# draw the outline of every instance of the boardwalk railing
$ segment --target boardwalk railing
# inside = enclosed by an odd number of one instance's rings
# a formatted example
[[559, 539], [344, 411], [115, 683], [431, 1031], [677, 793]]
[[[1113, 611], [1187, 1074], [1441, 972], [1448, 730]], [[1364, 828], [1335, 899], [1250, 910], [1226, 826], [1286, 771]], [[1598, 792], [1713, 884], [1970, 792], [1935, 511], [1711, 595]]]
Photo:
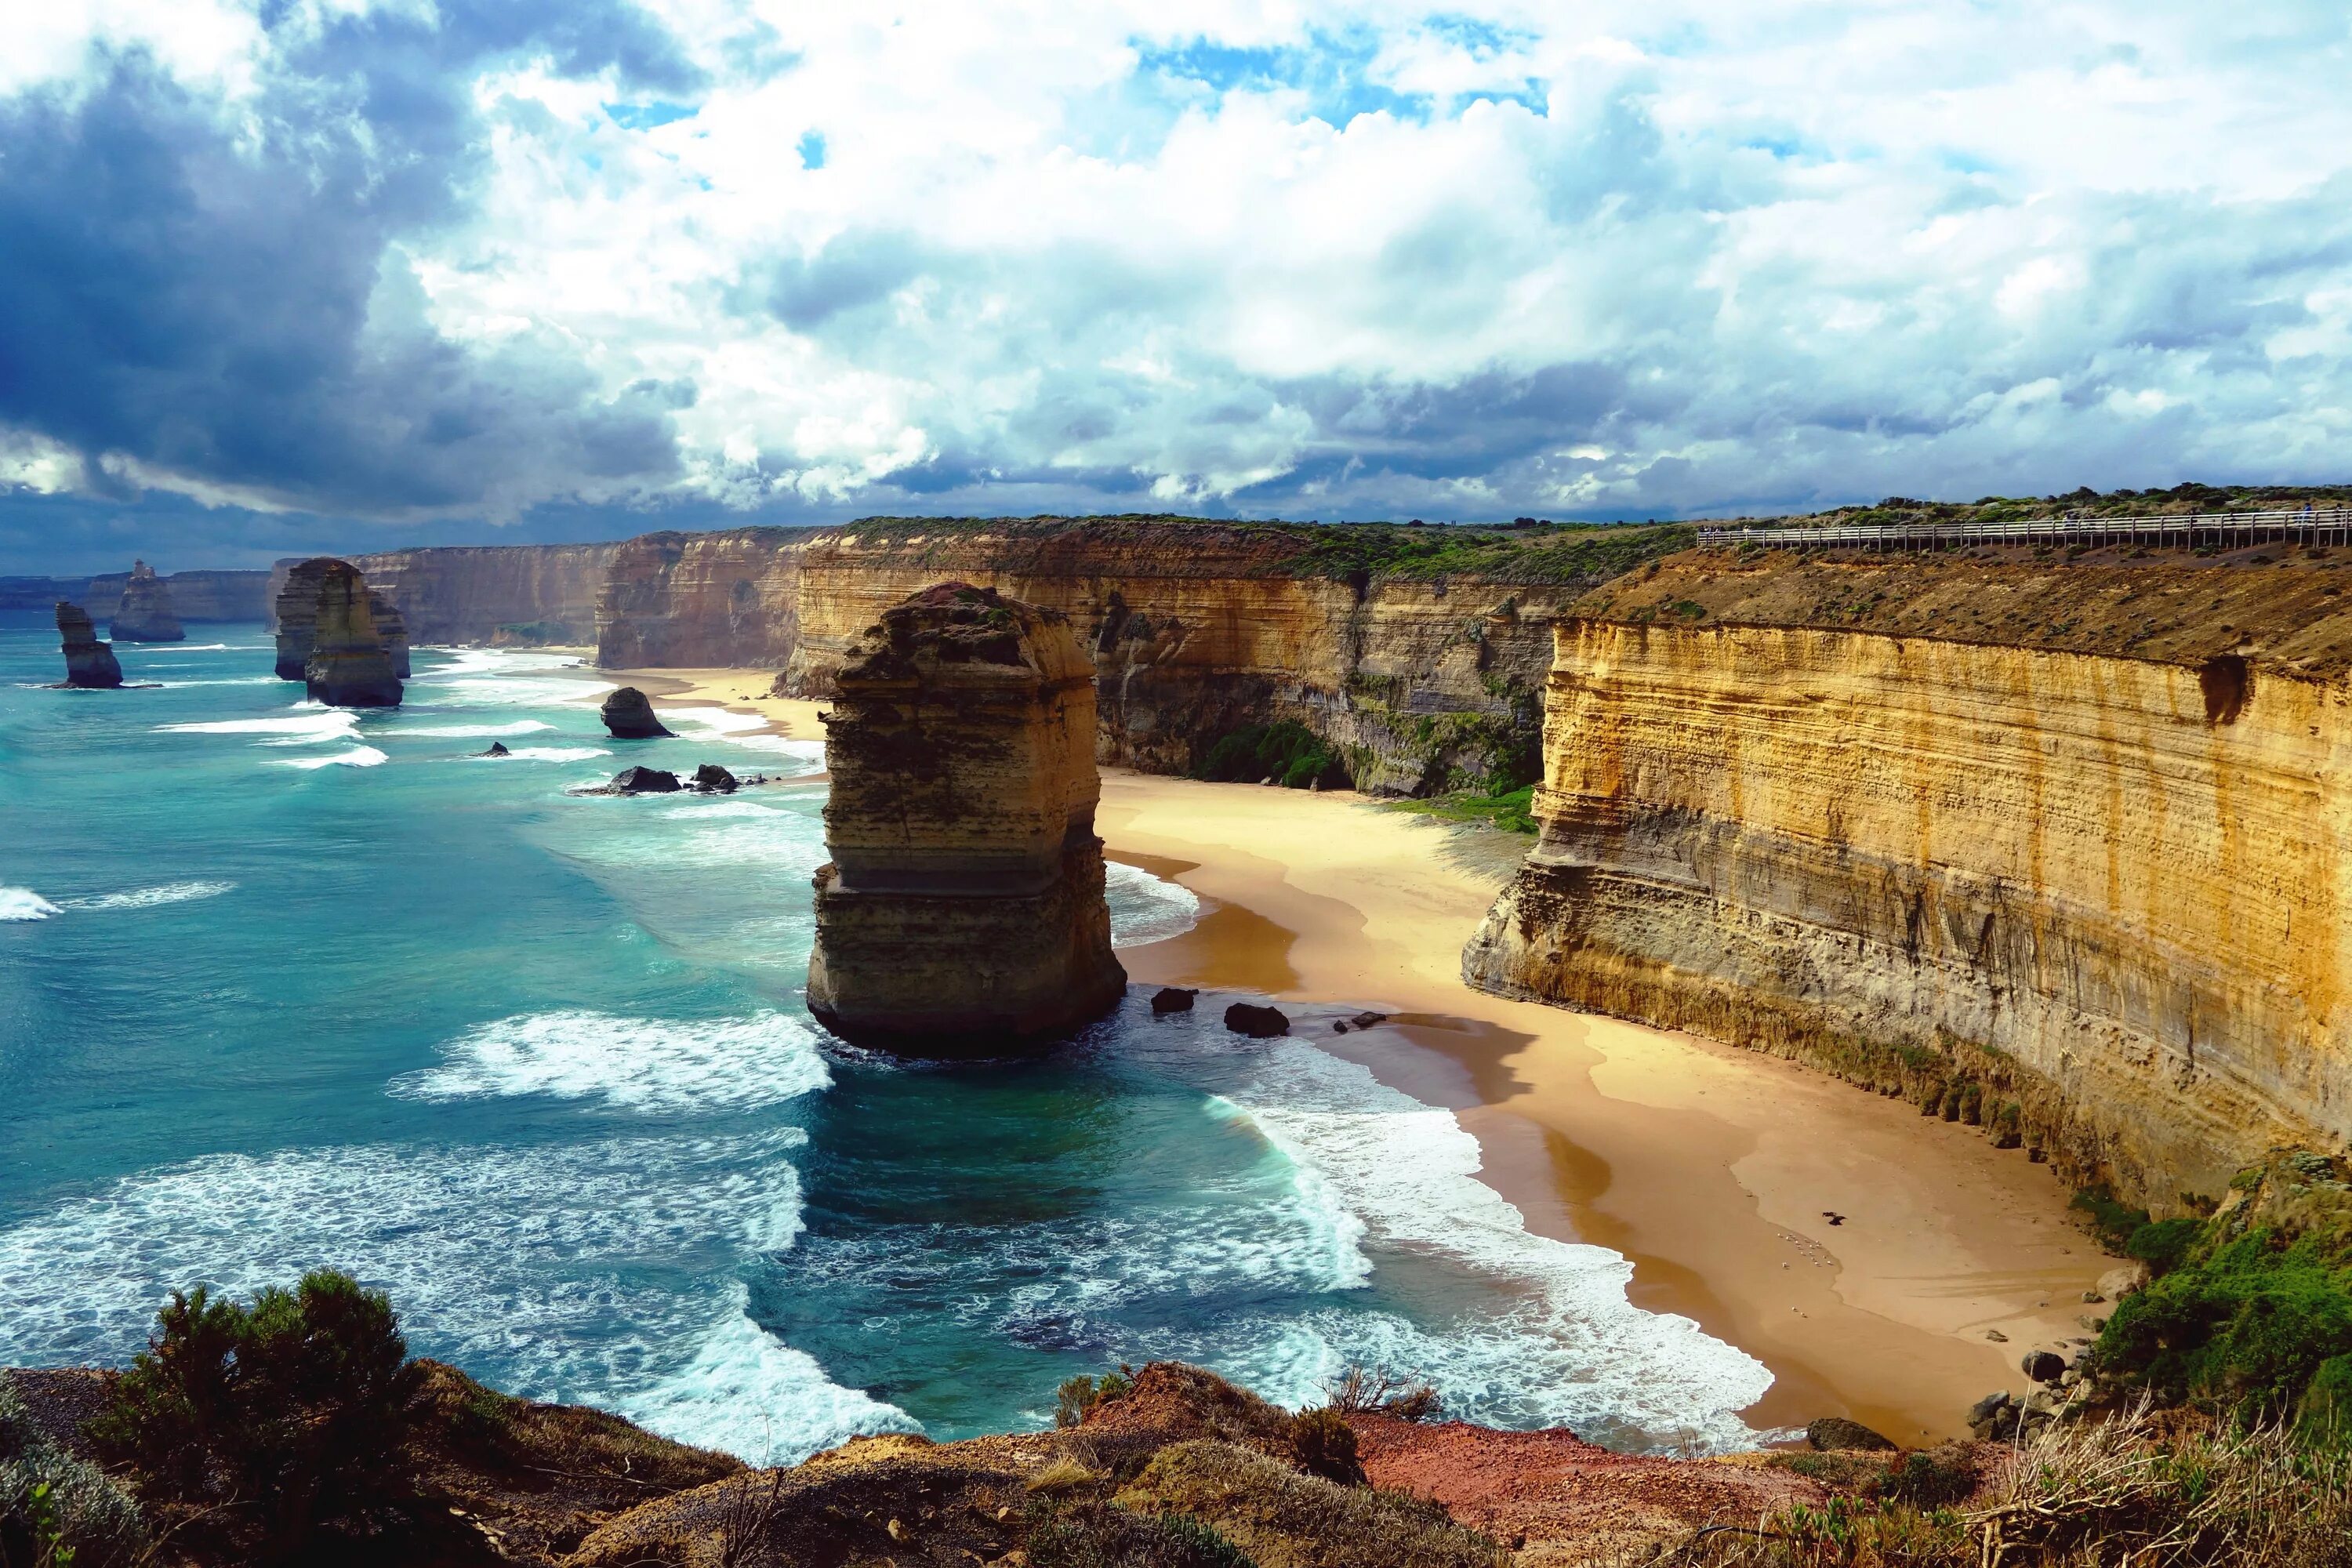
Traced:
[[1852, 523], [1812, 525], [1750, 525], [1698, 529], [1696, 541], [1701, 547], [1753, 544], [1768, 547], [1840, 546], [1877, 551], [1918, 552], [1986, 544], [2140, 545], [2151, 548], [2238, 549], [2266, 542], [2352, 545], [2352, 508], [2128, 518], [2067, 517], [2002, 521], [1932, 523]]

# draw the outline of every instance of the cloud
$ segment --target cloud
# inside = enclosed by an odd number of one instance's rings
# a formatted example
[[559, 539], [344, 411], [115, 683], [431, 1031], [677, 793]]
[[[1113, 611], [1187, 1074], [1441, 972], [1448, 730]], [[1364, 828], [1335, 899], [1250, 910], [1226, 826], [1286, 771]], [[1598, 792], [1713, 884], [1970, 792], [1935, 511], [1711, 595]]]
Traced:
[[1802, 506], [1894, 492], [1961, 495], [2202, 479], [2340, 478], [2352, 299], [2352, 115], [2329, 90], [2347, 51], [2347, 18], [2315, 4], [2160, 13], [2105, 0], [2067, 7], [1800, 1], [1261, 6], [910, 5], [888, 12], [728, 0], [521, 4], [60, 5], [0, 84], [0, 480], [13, 493], [231, 532], [257, 508], [444, 532], [550, 515], [607, 532], [682, 517], [827, 521], [861, 511], [1167, 506], [1280, 515], [1649, 515]]

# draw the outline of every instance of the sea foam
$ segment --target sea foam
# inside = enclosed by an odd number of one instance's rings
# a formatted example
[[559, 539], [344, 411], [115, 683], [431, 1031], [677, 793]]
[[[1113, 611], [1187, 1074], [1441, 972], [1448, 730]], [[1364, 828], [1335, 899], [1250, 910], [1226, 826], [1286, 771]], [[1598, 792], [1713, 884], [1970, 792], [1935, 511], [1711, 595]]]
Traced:
[[58, 912], [60, 908], [28, 889], [17, 887], [0, 887], [0, 921], [31, 921], [43, 920]]
[[585, 1012], [525, 1015], [482, 1026], [445, 1045], [443, 1065], [395, 1078], [389, 1089], [397, 1097], [433, 1100], [542, 1094], [562, 1099], [593, 1099], [616, 1108], [646, 1112], [741, 1110], [776, 1103], [830, 1086], [831, 1078], [809, 1027], [779, 1014], [687, 1023], [626, 1018]]
[[392, 739], [404, 739], [414, 737], [473, 738], [506, 738], [553, 730], [556, 726], [544, 721], [526, 720], [505, 723], [459, 724], [403, 728], [390, 732]]
[[[0, 1365], [121, 1363], [139, 1348], [165, 1291], [201, 1281], [242, 1296], [330, 1260], [394, 1296], [414, 1351], [455, 1361], [512, 1394], [644, 1411], [656, 1429], [688, 1441], [766, 1436], [779, 1458], [803, 1458], [859, 1427], [908, 1426], [902, 1415], [826, 1382], [819, 1365], [759, 1334], [744, 1317], [739, 1269], [747, 1248], [769, 1247], [801, 1199], [789, 1155], [803, 1136], [785, 1129], [751, 1137], [622, 1139], [571, 1147], [366, 1146], [292, 1149], [265, 1155], [215, 1155], [124, 1179], [0, 1234], [0, 1276], [12, 1281], [8, 1312], [0, 1315]], [[744, 1411], [774, 1412], [773, 1432], [753, 1434]]]
[[1678, 1315], [1643, 1310], [1626, 1299], [1633, 1267], [1613, 1250], [1529, 1234], [1521, 1213], [1479, 1178], [1479, 1144], [1452, 1114], [1380, 1084], [1368, 1069], [1293, 1039], [1256, 1050], [1247, 1081], [1224, 1092], [1276, 1146], [1363, 1224], [1364, 1247], [1377, 1267], [1383, 1257], [1432, 1258], [1490, 1288], [1490, 1302], [1451, 1322], [1415, 1322], [1400, 1314], [1335, 1311], [1306, 1320], [1324, 1343], [1319, 1353], [1303, 1340], [1255, 1370], [1297, 1396], [1351, 1361], [1410, 1368], [1436, 1381], [1453, 1408], [1508, 1425], [1559, 1425], [1651, 1447], [1693, 1452], [1753, 1447], [1757, 1435], [1736, 1414], [1762, 1395], [1773, 1380], [1762, 1363]]
[[68, 900], [60, 908], [80, 910], [136, 910], [212, 898], [235, 889], [236, 882], [193, 880]]
[[373, 767], [388, 761], [386, 753], [373, 746], [355, 745], [345, 751], [329, 755], [272, 760], [268, 765], [307, 770], [314, 770], [330, 766]]
[[1135, 946], [1179, 936], [1197, 923], [1200, 900], [1189, 889], [1134, 867], [1117, 862], [1106, 862], [1106, 890], [1110, 910], [1113, 942], [1116, 946]]
[[311, 708], [279, 717], [176, 723], [157, 727], [157, 732], [257, 735], [280, 737], [278, 741], [262, 742], [299, 745], [348, 738], [357, 732], [357, 716], [347, 710]]

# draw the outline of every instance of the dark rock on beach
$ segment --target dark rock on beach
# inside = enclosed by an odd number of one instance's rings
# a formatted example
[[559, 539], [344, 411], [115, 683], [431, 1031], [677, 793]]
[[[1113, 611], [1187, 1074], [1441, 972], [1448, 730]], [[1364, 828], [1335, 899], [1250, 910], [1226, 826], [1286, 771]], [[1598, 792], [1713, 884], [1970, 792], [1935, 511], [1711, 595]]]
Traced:
[[110, 644], [97, 640], [91, 617], [80, 606], [60, 600], [54, 608], [67, 668], [66, 687], [82, 689], [118, 689], [123, 684], [120, 664]]
[[137, 561], [121, 594], [109, 630], [114, 642], [155, 643], [184, 640], [185, 631], [175, 613], [167, 585], [144, 561]]
[[1898, 1445], [1865, 1426], [1846, 1417], [1830, 1416], [1815, 1420], [1807, 1426], [1806, 1435], [1810, 1446], [1816, 1450], [1826, 1452], [1863, 1451], [1874, 1452], [1896, 1450]]
[[1266, 1038], [1286, 1036], [1289, 1030], [1288, 1018], [1276, 1008], [1237, 1002], [1228, 1006], [1224, 1015], [1224, 1025], [1229, 1030], [1255, 1038]]
[[631, 795], [648, 793], [674, 793], [681, 789], [681, 784], [675, 773], [641, 766], [631, 766], [615, 774], [609, 788], [614, 793]]
[[2029, 1352], [2021, 1361], [2021, 1369], [2029, 1379], [2037, 1384], [2051, 1384], [2058, 1380], [2066, 1370], [2063, 1359], [2055, 1353], [2045, 1351]]
[[718, 764], [706, 763], [698, 765], [692, 777], [692, 787], [706, 793], [733, 793], [739, 786], [739, 780], [728, 770]]
[[1160, 1015], [1192, 1011], [1197, 993], [1194, 989], [1169, 986], [1159, 989], [1150, 999], [1151, 1011], [1156, 1015]]
[[674, 735], [658, 720], [646, 695], [635, 687], [621, 687], [613, 691], [601, 705], [601, 716], [611, 735], [620, 739], [667, 738]]

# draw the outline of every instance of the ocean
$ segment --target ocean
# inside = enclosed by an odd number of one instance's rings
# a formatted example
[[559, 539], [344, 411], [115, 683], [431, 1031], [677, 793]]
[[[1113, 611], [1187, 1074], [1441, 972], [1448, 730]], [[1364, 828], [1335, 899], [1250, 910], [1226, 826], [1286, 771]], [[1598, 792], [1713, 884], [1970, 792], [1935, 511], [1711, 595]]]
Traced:
[[[593, 710], [605, 688], [568, 654], [418, 648], [405, 706], [390, 713], [329, 710], [274, 677], [262, 627], [197, 626], [184, 644], [117, 648], [133, 691], [68, 692], [47, 616], [0, 616], [0, 1365], [119, 1363], [137, 1350], [165, 1292], [203, 1281], [240, 1294], [331, 1265], [390, 1291], [413, 1346], [514, 1394], [607, 1406], [668, 1436], [769, 1461], [792, 1461], [861, 1431], [919, 1430], [941, 1439], [1047, 1423], [1062, 1379], [1163, 1356], [1202, 1363], [1296, 1406], [1351, 1363], [1426, 1376], [1455, 1415], [1506, 1426], [1564, 1425], [1617, 1447], [1688, 1452], [1753, 1445], [1738, 1415], [1771, 1381], [1760, 1363], [1682, 1319], [1633, 1309], [1615, 1253], [1532, 1236], [1477, 1173], [1478, 1145], [1454, 1121], [1299, 1037], [1251, 1042], [1221, 1028], [1222, 1000], [1156, 1019], [1138, 989], [1120, 1011], [1040, 1060], [912, 1065], [845, 1047], [813, 1024], [803, 1003], [823, 801], [821, 749], [717, 710], [676, 710], [677, 740], [614, 742]], [[1181, 933], [1198, 908], [1181, 887], [1115, 865], [1110, 890], [1116, 940], [1129, 947]], [[581, 795], [629, 761], [686, 772], [703, 761], [786, 780], [722, 797]]]

